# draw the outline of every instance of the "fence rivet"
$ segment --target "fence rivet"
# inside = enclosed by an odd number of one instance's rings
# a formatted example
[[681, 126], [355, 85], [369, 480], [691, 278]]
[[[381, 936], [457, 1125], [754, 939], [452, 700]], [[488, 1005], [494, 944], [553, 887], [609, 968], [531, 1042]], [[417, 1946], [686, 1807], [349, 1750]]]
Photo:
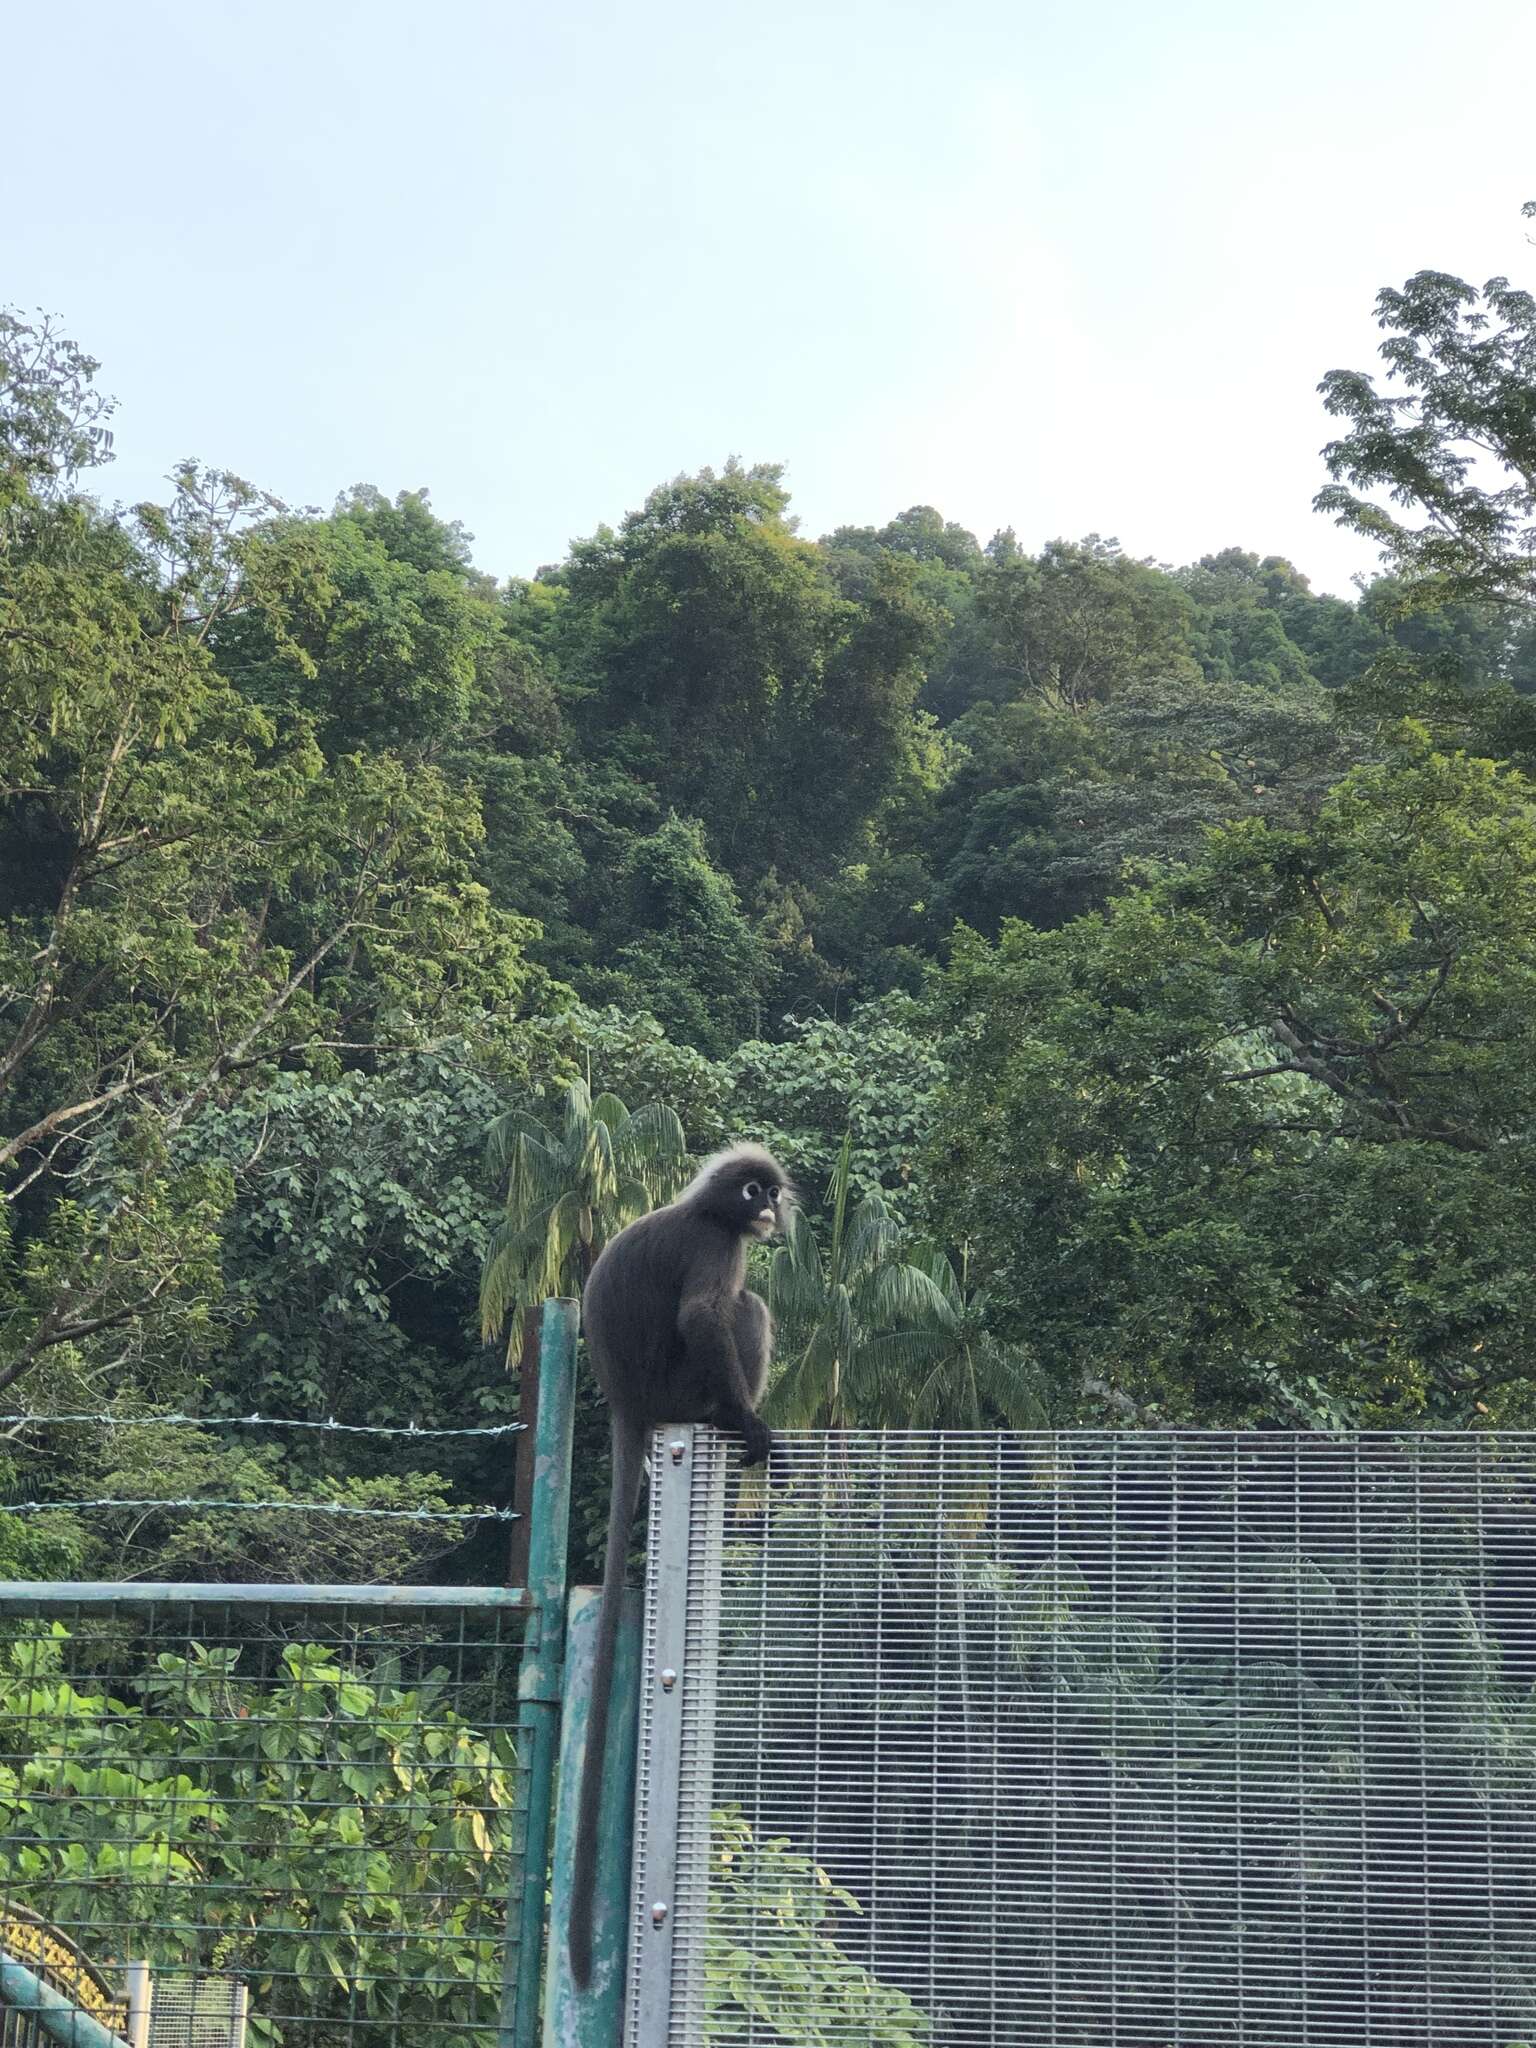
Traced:
[[664, 1692], [670, 1693], [674, 1688], [677, 1678], [677, 1671], [670, 1666], [662, 1669], [659, 1675], [661, 1687]]
[[669, 1908], [665, 1902], [658, 1901], [652, 1904], [651, 1915], [653, 1925], [657, 1928], [661, 1928], [666, 1922]]
[[674, 1465], [681, 1465], [685, 1454], [686, 1446], [685, 1441], [681, 1439], [674, 1439], [669, 1446], [672, 1461]]

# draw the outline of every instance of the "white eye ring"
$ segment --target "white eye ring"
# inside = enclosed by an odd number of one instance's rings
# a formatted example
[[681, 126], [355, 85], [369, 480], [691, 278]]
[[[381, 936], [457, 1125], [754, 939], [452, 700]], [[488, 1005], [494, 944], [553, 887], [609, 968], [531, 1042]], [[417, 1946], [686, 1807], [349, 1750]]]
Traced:
[[754, 1181], [748, 1183], [743, 1187], [742, 1194], [744, 1200], [750, 1201], [758, 1199], [762, 1192], [758, 1183]]

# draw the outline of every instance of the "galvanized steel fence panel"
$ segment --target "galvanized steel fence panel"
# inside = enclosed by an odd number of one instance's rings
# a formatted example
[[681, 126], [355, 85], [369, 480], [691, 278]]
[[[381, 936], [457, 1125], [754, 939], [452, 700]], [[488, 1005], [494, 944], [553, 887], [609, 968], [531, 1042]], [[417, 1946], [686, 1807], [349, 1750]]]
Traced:
[[1492, 2048], [1536, 2039], [1536, 1435], [1238, 1433], [798, 1434], [782, 1438], [770, 1491], [739, 1481], [731, 1448], [705, 1430], [674, 1432], [655, 1450], [630, 1999], [631, 2041], [638, 2043], [1031, 2044], [1101, 2048]]
[[35, 1913], [112, 1977], [146, 1960], [166, 2011], [193, 1978], [236, 1977], [246, 1984], [253, 2045], [488, 2048], [498, 2040], [506, 1987], [515, 1981], [528, 1775], [517, 1744], [518, 1672], [525, 1618], [510, 1596], [391, 1588], [382, 1604], [280, 1597], [176, 1600], [122, 1585], [74, 1599], [65, 1588], [14, 1588], [0, 1599], [0, 1902]]

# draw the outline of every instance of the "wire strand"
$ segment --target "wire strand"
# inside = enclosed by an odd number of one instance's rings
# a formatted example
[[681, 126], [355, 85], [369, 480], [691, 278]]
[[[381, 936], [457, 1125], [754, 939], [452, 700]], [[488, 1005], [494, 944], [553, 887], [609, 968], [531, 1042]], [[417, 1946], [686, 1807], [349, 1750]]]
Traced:
[[399, 1438], [458, 1438], [493, 1437], [521, 1433], [527, 1426], [521, 1422], [447, 1428], [430, 1428], [345, 1424], [331, 1417], [324, 1421], [264, 1417], [258, 1414], [238, 1417], [196, 1417], [179, 1413], [134, 1416], [117, 1413], [16, 1414], [0, 1415], [0, 1427], [103, 1424], [122, 1427], [155, 1425], [168, 1427], [300, 1429]]
[[196, 1509], [311, 1513], [349, 1518], [455, 1522], [471, 1519], [510, 1522], [521, 1518], [515, 1510], [490, 1507], [470, 1507], [448, 1510], [373, 1508], [295, 1500], [139, 1499], [104, 1498], [92, 1500], [32, 1501], [0, 1504], [0, 1514], [20, 1514], [123, 1509], [143, 1510]]

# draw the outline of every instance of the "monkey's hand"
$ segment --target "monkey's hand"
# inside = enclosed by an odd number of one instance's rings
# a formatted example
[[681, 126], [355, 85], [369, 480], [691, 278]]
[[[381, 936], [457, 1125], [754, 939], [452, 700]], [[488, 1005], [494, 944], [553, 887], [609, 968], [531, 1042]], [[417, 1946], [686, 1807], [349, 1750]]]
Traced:
[[750, 1466], [768, 1460], [772, 1447], [772, 1434], [767, 1425], [757, 1416], [749, 1411], [743, 1415], [738, 1426], [743, 1444], [742, 1466]]

